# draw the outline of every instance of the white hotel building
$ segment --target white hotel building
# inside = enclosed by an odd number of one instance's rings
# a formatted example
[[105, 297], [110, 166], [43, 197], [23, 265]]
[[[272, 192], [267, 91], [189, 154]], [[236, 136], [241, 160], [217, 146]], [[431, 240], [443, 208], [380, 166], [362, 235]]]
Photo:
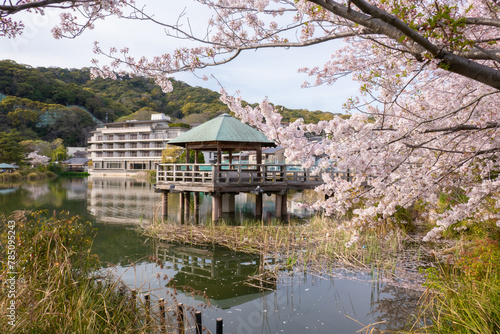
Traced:
[[150, 121], [131, 121], [111, 123], [106, 123], [103, 128], [98, 128], [92, 132], [92, 137], [88, 140], [90, 157], [92, 164], [89, 168], [90, 174], [114, 175], [112, 174], [121, 175], [133, 174], [140, 171], [156, 169], [157, 164], [161, 162], [161, 154], [168, 141], [189, 130], [188, 128], [178, 127], [170, 127], [170, 118], [162, 114], [153, 114]]

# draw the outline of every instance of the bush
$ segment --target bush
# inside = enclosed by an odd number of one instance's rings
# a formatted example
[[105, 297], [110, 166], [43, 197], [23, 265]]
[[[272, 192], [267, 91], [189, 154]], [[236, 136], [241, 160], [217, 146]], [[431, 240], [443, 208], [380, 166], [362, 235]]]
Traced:
[[55, 178], [57, 177], [57, 173], [56, 175], [55, 173], [50, 171], [46, 171], [44, 174], [44, 177], [49, 178]]
[[27, 179], [30, 180], [36, 180], [40, 178], [40, 174], [39, 174], [35, 172], [31, 172], [27, 175]]
[[16, 171], [11, 173], [7, 172], [0, 174], [4, 182], [15, 181], [22, 180], [23, 178], [22, 174], [20, 172]]
[[59, 173], [63, 171], [63, 169], [61, 165], [60, 164], [50, 163], [48, 167], [48, 170], [55, 173]]

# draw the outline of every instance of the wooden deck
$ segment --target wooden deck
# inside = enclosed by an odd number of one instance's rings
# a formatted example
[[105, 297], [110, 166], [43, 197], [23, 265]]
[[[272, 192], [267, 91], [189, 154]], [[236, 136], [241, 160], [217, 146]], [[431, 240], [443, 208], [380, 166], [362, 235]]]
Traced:
[[[278, 192], [291, 189], [311, 189], [323, 183], [322, 172], [316, 175], [309, 170], [304, 170], [298, 165], [272, 164], [160, 164], [157, 169], [156, 189], [166, 191], [192, 191], [213, 193], [217, 192], [224, 193], [251, 192], [257, 190], [263, 192]], [[331, 171], [332, 177], [350, 178], [350, 171]]]

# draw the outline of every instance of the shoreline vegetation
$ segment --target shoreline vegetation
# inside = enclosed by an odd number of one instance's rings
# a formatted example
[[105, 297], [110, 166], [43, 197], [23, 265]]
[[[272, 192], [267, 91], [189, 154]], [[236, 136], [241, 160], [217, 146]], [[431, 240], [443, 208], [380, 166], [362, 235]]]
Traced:
[[90, 173], [84, 172], [69, 172], [63, 171], [59, 172], [55, 172], [48, 170], [42, 170], [35, 168], [30, 169], [25, 169], [17, 171], [0, 173], [0, 189], [4, 185], [8, 185], [12, 183], [23, 181], [35, 181], [40, 180], [53, 179], [59, 177], [88, 177]]
[[[266, 258], [274, 258], [274, 262], [282, 264], [273, 269], [280, 270], [297, 266], [309, 271], [324, 272], [329, 269], [340, 267], [390, 273], [388, 275], [394, 277], [409, 273], [401, 269], [405, 263], [411, 263], [414, 268], [405, 268], [417, 272], [419, 267], [429, 266], [433, 260], [430, 255], [432, 251], [419, 243], [415, 238], [405, 234], [399, 230], [382, 231], [374, 229], [359, 235], [349, 230], [340, 228], [337, 220], [317, 215], [311, 218], [307, 223], [296, 221], [285, 223], [278, 219], [270, 219], [265, 223], [261, 220], [248, 219], [236, 226], [223, 220], [216, 223], [209, 221], [204, 225], [179, 224], [170, 222], [159, 223], [143, 226], [145, 235], [170, 242], [185, 243], [200, 245], [215, 244], [226, 247], [235, 251], [258, 254]], [[353, 238], [357, 238], [356, 242], [352, 242]]]
[[[430, 226], [406, 226], [406, 230], [396, 225], [389, 229], [380, 227], [365, 230], [360, 233], [342, 228], [342, 220], [316, 215], [306, 223], [292, 222], [285, 224], [278, 220], [269, 220], [265, 223], [261, 220], [246, 220], [236, 227], [224, 221], [216, 223], [209, 221], [204, 225], [193, 225], [159, 221], [143, 227], [146, 235], [170, 242], [197, 244], [216, 244], [238, 251], [259, 254], [267, 258], [273, 258], [278, 265], [271, 268], [263, 268], [257, 276], [265, 282], [268, 276], [278, 277], [276, 272], [294, 268], [305, 271], [327, 275], [337, 267], [371, 272], [374, 279], [423, 292], [418, 311], [414, 319], [410, 319], [406, 333], [500, 333], [500, 233], [494, 222], [486, 223], [479, 227], [473, 223], [464, 228], [446, 231], [444, 240], [434, 243], [421, 242], [426, 230], [430, 230]], [[362, 333], [385, 333], [375, 328], [375, 324], [366, 326]]]
[[[146, 302], [145, 295], [151, 292], [145, 287], [136, 291], [129, 290], [120, 279], [112, 275], [110, 271], [103, 272], [98, 257], [90, 252], [95, 232], [90, 223], [64, 212], [50, 214], [46, 211], [17, 211], [8, 217], [2, 216], [0, 252], [1, 265], [0, 270], [0, 280], [2, 284], [0, 291], [0, 327], [3, 333], [49, 333], [53, 334], [74, 333], [157, 333], [162, 329], [166, 332], [177, 332], [178, 325], [177, 318], [169, 315], [177, 309], [175, 294], [163, 304], [164, 310], [169, 316], [164, 318], [156, 311], [156, 307]], [[186, 328], [192, 327], [194, 322], [191, 315], [195, 311], [186, 306]], [[14, 249], [14, 256], [7, 252]]]
[[0, 185], [14, 182], [25, 181], [31, 181], [57, 178], [57, 174], [51, 171], [41, 171], [37, 169], [25, 169], [19, 171], [9, 172], [5, 172], [0, 174]]
[[[432, 244], [420, 242], [427, 226], [402, 227], [394, 224], [391, 228], [377, 227], [358, 233], [342, 228], [343, 220], [317, 215], [305, 222], [292, 221], [286, 224], [279, 220], [247, 220], [236, 226], [223, 221], [216, 223], [208, 221], [204, 224], [196, 225], [157, 221], [143, 227], [143, 234], [171, 242], [197, 244], [216, 244], [240, 251], [275, 259], [273, 267], [263, 267], [251, 280], [260, 286], [284, 272], [302, 271], [324, 275], [333, 274], [336, 268], [370, 271], [375, 280], [422, 291], [418, 313], [409, 322], [405, 333], [498, 333], [500, 328], [500, 233], [494, 224], [470, 225], [467, 229], [446, 231], [446, 241]], [[2, 289], [0, 295], [0, 328], [6, 328], [13, 333], [26, 332], [54, 333], [127, 332], [135, 333], [154, 332], [162, 324], [158, 321], [149, 321], [147, 308], [142, 301], [143, 295], [150, 291], [137, 291], [137, 302], [132, 302], [134, 294], [126, 288], [119, 278], [100, 272], [99, 260], [90, 251], [95, 232], [89, 224], [64, 212], [58, 213], [17, 211], [9, 217], [2, 217], [0, 252]], [[9, 306], [12, 300], [7, 282], [12, 278], [12, 269], [8, 265], [9, 229], [14, 229], [16, 258], [15, 310], [16, 320], [14, 328], [8, 324]], [[166, 326], [176, 327], [175, 310], [176, 304], [164, 306], [170, 313], [166, 320]], [[373, 324], [365, 327], [362, 333], [385, 333]], [[15, 222], [15, 227], [11, 228], [10, 222]]]

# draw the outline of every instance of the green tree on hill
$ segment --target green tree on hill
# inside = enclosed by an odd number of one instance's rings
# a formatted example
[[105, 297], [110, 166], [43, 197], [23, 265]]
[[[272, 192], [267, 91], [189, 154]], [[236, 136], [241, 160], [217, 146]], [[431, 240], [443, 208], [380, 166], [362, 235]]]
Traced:
[[11, 131], [9, 132], [0, 132], [0, 162], [11, 163], [15, 163], [19, 165], [23, 164], [24, 157], [22, 148], [20, 144], [22, 138], [20, 134], [16, 131]]

